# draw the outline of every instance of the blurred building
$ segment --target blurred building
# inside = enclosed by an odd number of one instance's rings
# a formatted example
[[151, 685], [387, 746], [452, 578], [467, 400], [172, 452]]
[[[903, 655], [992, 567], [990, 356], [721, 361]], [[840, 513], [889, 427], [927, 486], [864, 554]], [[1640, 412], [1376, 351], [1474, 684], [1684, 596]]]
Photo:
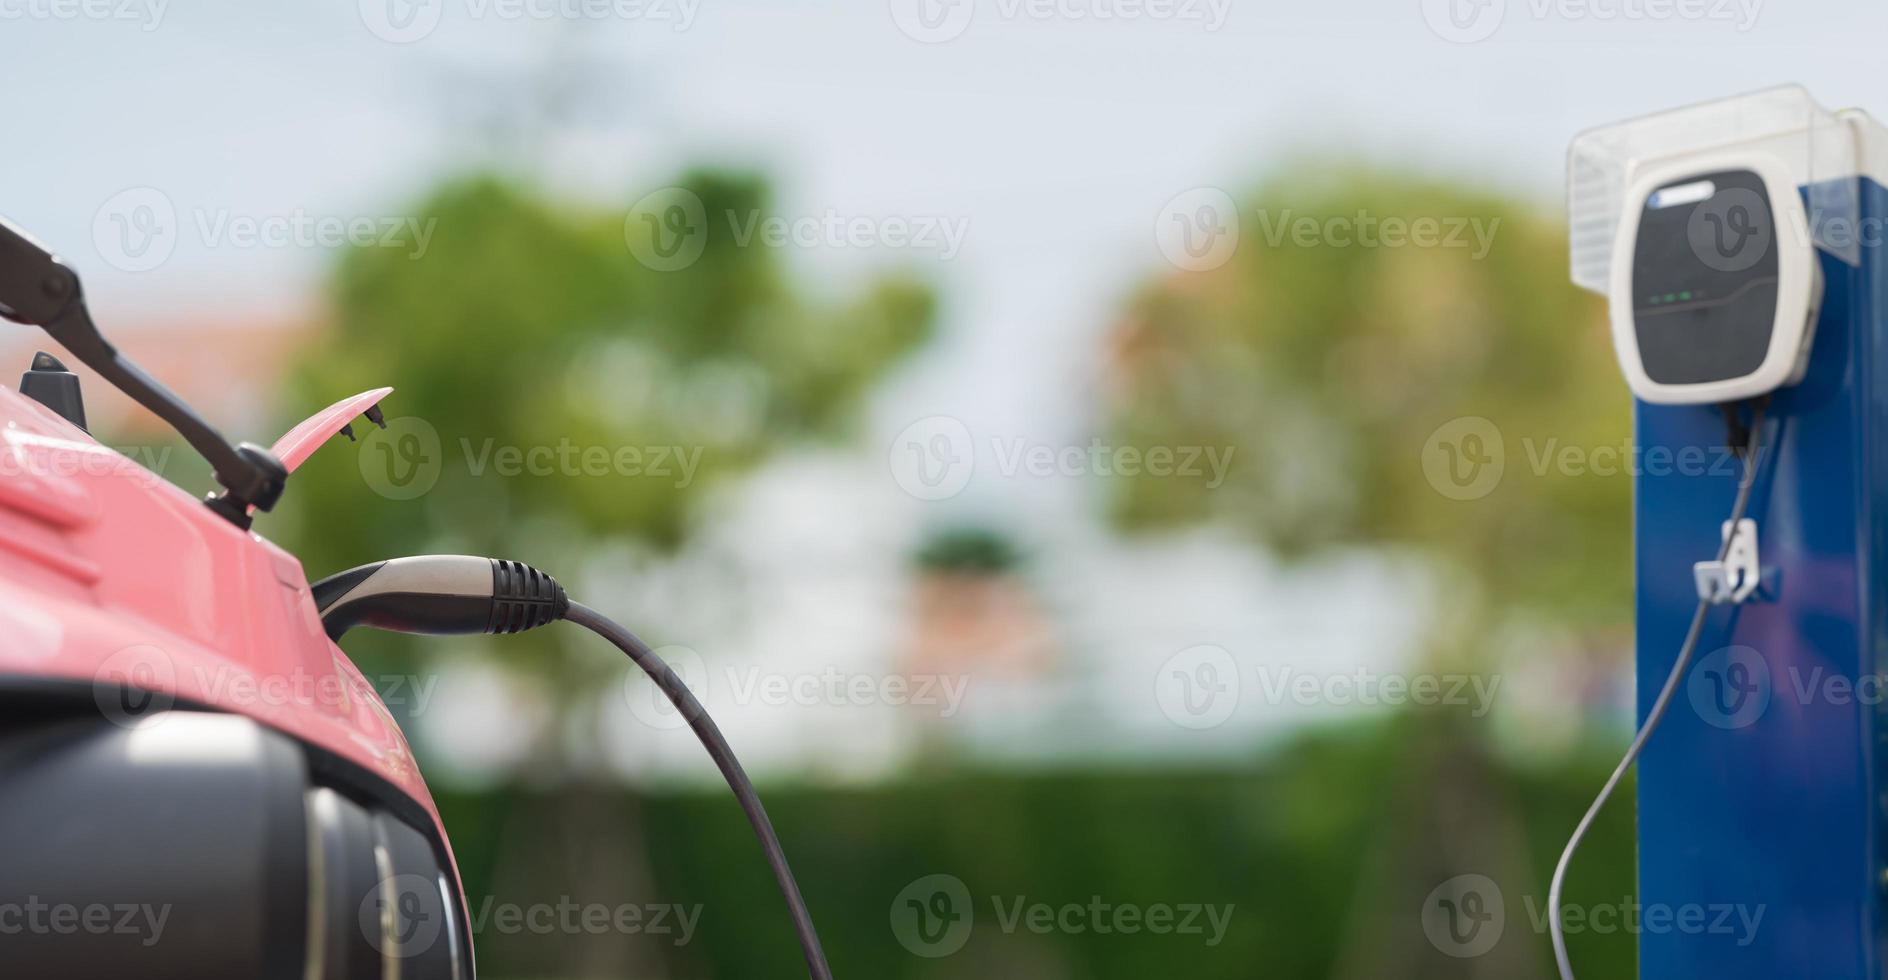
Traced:
[[[128, 357], [173, 390], [230, 436], [265, 444], [274, 440], [278, 403], [273, 391], [296, 357], [317, 335], [318, 319], [311, 314], [279, 313], [229, 315], [111, 325], [107, 337]], [[82, 377], [89, 428], [96, 434], [113, 440], [160, 441], [171, 438], [171, 430], [153, 415], [121, 395], [41, 333], [18, 328], [0, 335], [0, 383], [14, 388], [37, 350], [48, 350]], [[309, 413], [323, 406], [307, 406]]]
[[942, 570], [926, 569], [917, 576], [910, 643], [902, 667], [908, 676], [965, 676], [983, 680], [1021, 681], [1045, 677], [1055, 669], [1057, 660], [1053, 631], [1043, 609], [1021, 577], [1005, 572]]

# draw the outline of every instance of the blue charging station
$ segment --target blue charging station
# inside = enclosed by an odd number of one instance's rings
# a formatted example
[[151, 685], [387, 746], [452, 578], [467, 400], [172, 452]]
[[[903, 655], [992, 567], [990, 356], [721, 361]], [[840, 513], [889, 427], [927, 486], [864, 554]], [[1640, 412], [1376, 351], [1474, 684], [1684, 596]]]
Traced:
[[[1768, 394], [1747, 513], [1752, 533], [1736, 555], [1760, 572], [1737, 599], [1723, 594], [1706, 611], [1693, 655], [1666, 713], [1640, 755], [1637, 794], [1640, 977], [1650, 979], [1815, 977], [1821, 980], [1877, 980], [1888, 974], [1884, 836], [1888, 831], [1888, 725], [1881, 679], [1888, 666], [1888, 253], [1881, 244], [1888, 206], [1880, 168], [1888, 167], [1888, 135], [1866, 114], [1824, 110], [1799, 88], [1782, 88], [1595, 129], [1576, 139], [1569, 160], [1574, 279], [1611, 297], [1617, 329], [1623, 303], [1640, 314], [1637, 338], [1651, 367], [1660, 344], [1718, 348], [1738, 331], [1691, 316], [1669, 336], [1647, 333], [1656, 304], [1690, 304], [1689, 289], [1633, 290], [1622, 224], [1660, 204], [1631, 192], [1644, 174], [1712, 174], [1722, 195], [1726, 174], [1762, 158], [1802, 204], [1818, 293], [1804, 330], [1807, 358]], [[1715, 566], [1699, 567], [1719, 550], [1743, 470], [1726, 452], [1728, 417], [1715, 401], [1666, 397], [1634, 380], [1639, 468], [1634, 487], [1638, 715], [1643, 724], [1671, 673]], [[1694, 203], [1693, 238], [1750, 233]], [[1664, 256], [1640, 255], [1639, 285]], [[1773, 248], [1792, 248], [1790, 230], [1778, 221]], [[1664, 381], [1701, 381], [1669, 367]]]

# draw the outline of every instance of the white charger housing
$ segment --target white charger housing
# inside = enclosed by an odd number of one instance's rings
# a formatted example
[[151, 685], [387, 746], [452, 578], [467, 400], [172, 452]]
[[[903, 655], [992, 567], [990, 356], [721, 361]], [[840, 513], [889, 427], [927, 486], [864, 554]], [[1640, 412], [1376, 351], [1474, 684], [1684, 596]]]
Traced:
[[1646, 402], [1666, 404], [1724, 403], [1754, 397], [1801, 381], [1806, 369], [1824, 284], [1808, 216], [1790, 169], [1770, 155], [1747, 148], [1692, 155], [1638, 172], [1624, 196], [1613, 246], [1608, 289], [1613, 340], [1621, 367], [1634, 394]]

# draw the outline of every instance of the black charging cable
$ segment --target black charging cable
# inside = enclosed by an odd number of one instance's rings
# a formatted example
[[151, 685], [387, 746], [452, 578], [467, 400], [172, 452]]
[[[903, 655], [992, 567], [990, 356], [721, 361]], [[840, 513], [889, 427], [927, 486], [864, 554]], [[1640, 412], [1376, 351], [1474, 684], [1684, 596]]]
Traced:
[[701, 741], [733, 791], [761, 844], [765, 857], [785, 900], [811, 976], [815, 980], [831, 980], [831, 973], [812, 920], [776, 833], [758, 794], [714, 721], [676, 673], [632, 632], [593, 609], [578, 602], [571, 602], [564, 618], [570, 622], [585, 627], [608, 640], [630, 657], [668, 697]]
[[363, 566], [333, 575], [311, 586], [315, 602], [329, 636], [336, 640], [357, 624], [398, 632], [434, 635], [519, 632], [562, 619], [588, 629], [620, 648], [662, 690], [703, 744], [741, 805], [785, 900], [812, 980], [830, 980], [832, 976], [813, 922], [779, 840], [758, 793], [714, 721], [679, 676], [634, 633], [590, 607], [573, 601], [551, 576], [522, 563], [473, 556], [410, 556]]

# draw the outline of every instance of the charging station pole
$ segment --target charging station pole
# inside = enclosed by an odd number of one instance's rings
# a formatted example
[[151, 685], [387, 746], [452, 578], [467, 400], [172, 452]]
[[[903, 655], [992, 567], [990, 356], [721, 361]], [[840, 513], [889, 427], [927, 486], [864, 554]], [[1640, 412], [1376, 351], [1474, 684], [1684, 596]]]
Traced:
[[[1719, 169], [1742, 153], [1784, 162], [1806, 207], [1822, 289], [1804, 374], [1770, 396], [1747, 517], [1753, 520], [1761, 587], [1744, 601], [1711, 606], [1673, 702], [1640, 758], [1637, 783], [1638, 915], [1623, 928], [1636, 934], [1644, 980], [1811, 977], [1821, 980], [1881, 980], [1888, 965], [1883, 836], [1888, 830], [1888, 696], [1881, 679], [1888, 670], [1888, 254], [1881, 241], [1888, 216], [1888, 135], [1864, 114], [1825, 112], [1798, 88], [1784, 88], [1623, 123], [1582, 134], [1569, 153], [1575, 282], [1598, 289], [1602, 267], [1621, 259], [1604, 244], [1631, 198], [1622, 192], [1638, 172], [1698, 158]], [[1727, 450], [1727, 421], [1713, 404], [1653, 404], [1636, 404], [1634, 500], [1638, 717], [1643, 722], [1674, 665], [1701, 598], [1694, 565], [1715, 556], [1743, 467]]]

